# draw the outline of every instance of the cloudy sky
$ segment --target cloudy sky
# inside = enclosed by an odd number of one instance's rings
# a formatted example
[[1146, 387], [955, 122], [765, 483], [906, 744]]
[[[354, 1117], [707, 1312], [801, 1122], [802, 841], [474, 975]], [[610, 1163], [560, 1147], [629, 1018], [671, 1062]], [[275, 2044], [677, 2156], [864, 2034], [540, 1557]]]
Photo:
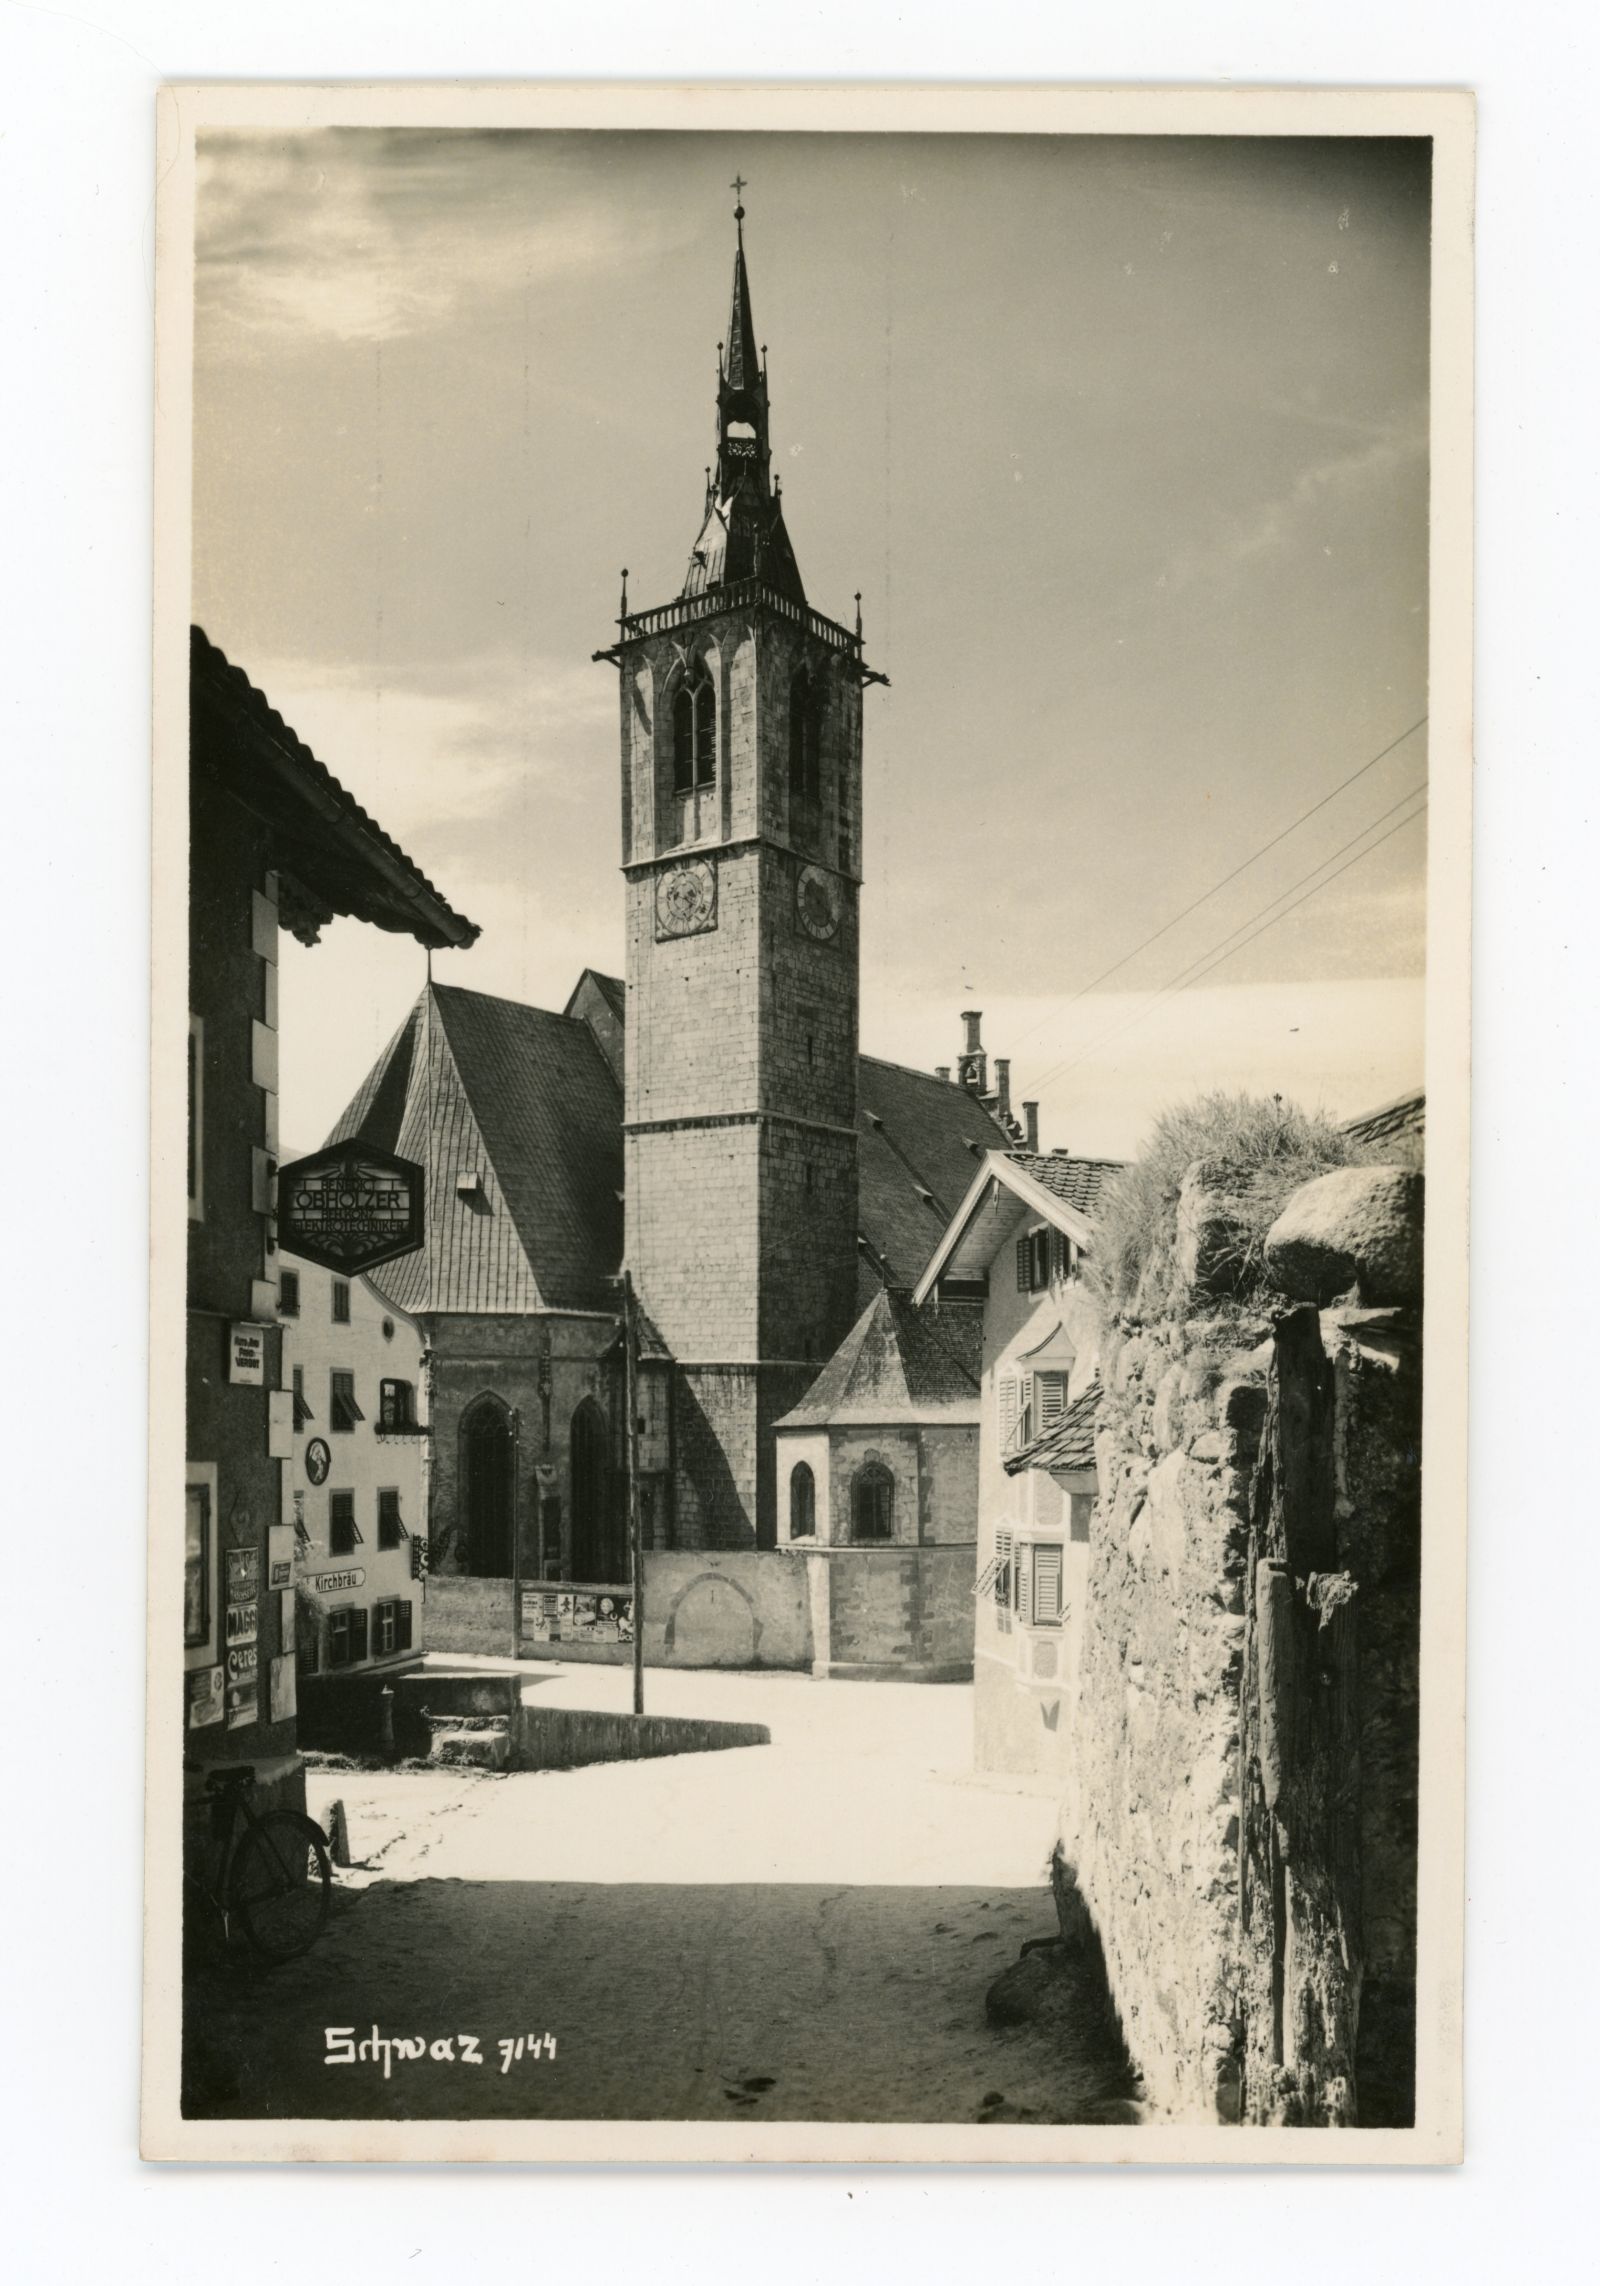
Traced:
[[[196, 275], [195, 616], [484, 934], [472, 952], [436, 960], [438, 978], [559, 1008], [583, 965], [622, 968], [615, 673], [589, 660], [612, 635], [620, 565], [637, 608], [678, 592], [712, 448], [715, 346], [726, 325], [733, 174], [743, 171], [756, 330], [770, 350], [774, 461], [809, 598], [838, 619], [862, 590], [870, 659], [894, 684], [867, 696], [862, 1046], [925, 1067], [954, 1057], [960, 1008], [976, 1005], [1021, 1094], [1041, 1097], [1045, 1142], [1120, 1154], [1161, 1105], [1210, 1085], [1260, 1087], [1353, 1113], [1421, 1078], [1425, 737], [1426, 665], [1428, 163], [1426, 145], [1338, 141], [348, 131], [204, 138]], [[312, 953], [288, 947], [283, 975], [285, 1141], [306, 1148], [320, 1137], [423, 982], [417, 947], [339, 922]]]

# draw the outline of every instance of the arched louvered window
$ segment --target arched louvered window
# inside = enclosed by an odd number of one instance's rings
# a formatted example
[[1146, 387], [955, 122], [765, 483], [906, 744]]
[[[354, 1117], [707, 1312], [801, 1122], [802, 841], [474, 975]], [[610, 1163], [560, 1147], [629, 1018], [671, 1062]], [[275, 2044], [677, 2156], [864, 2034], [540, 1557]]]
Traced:
[[715, 781], [716, 727], [716, 701], [713, 681], [704, 659], [696, 659], [680, 683], [673, 700], [673, 781], [675, 794], [684, 795], [711, 787]]
[[789, 1536], [791, 1540], [814, 1537], [816, 1525], [815, 1506], [815, 1484], [813, 1472], [808, 1464], [801, 1462], [791, 1472], [789, 1488]]
[[795, 673], [790, 690], [789, 735], [789, 784], [791, 799], [815, 802], [820, 798], [820, 702], [807, 669], [803, 666]]

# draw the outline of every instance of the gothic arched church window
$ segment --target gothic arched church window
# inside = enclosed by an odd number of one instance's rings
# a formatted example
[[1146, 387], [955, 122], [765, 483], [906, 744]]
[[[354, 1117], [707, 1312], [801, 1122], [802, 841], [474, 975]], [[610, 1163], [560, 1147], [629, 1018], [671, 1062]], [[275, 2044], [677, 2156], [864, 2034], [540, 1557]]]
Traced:
[[675, 794], [684, 795], [711, 787], [715, 783], [716, 723], [716, 701], [713, 681], [704, 659], [696, 659], [679, 684], [673, 700], [673, 782]]
[[852, 1537], [858, 1541], [890, 1540], [893, 1536], [894, 1480], [890, 1470], [879, 1462], [868, 1462], [857, 1472], [852, 1485]]
[[789, 1536], [791, 1540], [815, 1536], [815, 1484], [813, 1472], [807, 1463], [799, 1462], [791, 1472], [789, 1490]]

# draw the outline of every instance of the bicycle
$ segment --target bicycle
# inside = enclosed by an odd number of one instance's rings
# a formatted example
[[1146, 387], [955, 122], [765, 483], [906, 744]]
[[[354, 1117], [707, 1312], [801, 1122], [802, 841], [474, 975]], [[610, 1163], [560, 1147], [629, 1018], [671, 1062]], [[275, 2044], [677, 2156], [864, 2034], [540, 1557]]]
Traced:
[[281, 1964], [305, 1952], [321, 1932], [329, 1914], [332, 1873], [328, 1844], [324, 1831], [310, 1817], [279, 1807], [257, 1814], [249, 1797], [255, 1782], [255, 1768], [249, 1764], [205, 1765], [184, 1761], [185, 1772], [205, 1776], [210, 1799], [209, 1832], [218, 1847], [213, 1859], [216, 1875], [185, 1869], [185, 1881], [219, 1918], [224, 1948], [231, 1947], [236, 1924], [253, 1952], [265, 1963]]

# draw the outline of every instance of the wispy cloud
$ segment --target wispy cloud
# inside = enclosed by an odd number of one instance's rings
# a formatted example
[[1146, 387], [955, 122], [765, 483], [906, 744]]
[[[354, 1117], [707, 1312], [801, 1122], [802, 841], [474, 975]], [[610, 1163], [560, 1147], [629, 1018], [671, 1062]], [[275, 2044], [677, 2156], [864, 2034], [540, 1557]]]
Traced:
[[624, 214], [573, 179], [549, 139], [346, 129], [287, 137], [263, 133], [215, 134], [201, 140], [197, 246], [197, 315], [243, 335], [379, 340], [440, 327], [478, 298], [651, 258], [663, 219]]
[[[1427, 451], [1426, 415], [1420, 410], [1377, 431], [1365, 430], [1362, 443], [1304, 466], [1282, 492], [1243, 513], [1223, 519], [1203, 542], [1175, 553], [1164, 567], [1157, 584], [1177, 591], [1203, 582], [1226, 583], [1248, 567], [1288, 553], [1315, 536], [1311, 528], [1362, 494], [1368, 494], [1425, 463]], [[1320, 416], [1296, 414], [1320, 428], [1337, 425]]]

